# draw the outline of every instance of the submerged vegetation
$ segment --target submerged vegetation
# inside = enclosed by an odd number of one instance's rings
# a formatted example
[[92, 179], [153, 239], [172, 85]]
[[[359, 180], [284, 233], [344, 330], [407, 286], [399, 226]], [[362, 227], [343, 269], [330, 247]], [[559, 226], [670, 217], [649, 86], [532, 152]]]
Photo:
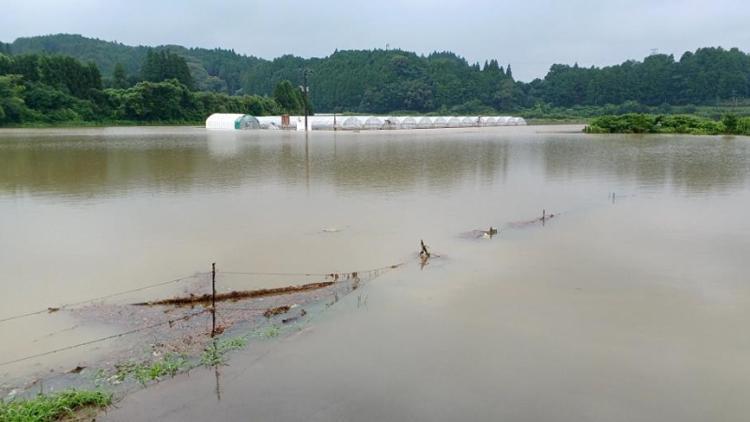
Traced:
[[108, 378], [99, 373], [98, 378], [106, 378], [109, 382], [117, 384], [126, 381], [129, 377], [137, 380], [140, 384], [144, 385], [150, 381], [157, 381], [167, 376], [174, 376], [183, 369], [187, 367], [189, 363], [185, 356], [172, 354], [166, 354], [163, 359], [152, 362], [124, 362], [116, 365], [115, 373]]
[[103, 408], [112, 403], [112, 395], [101, 391], [82, 391], [75, 390], [49, 395], [40, 395], [32, 399], [24, 400], [14, 400], [6, 402], [0, 401], [0, 422], [56, 421], [67, 417], [73, 419], [77, 412], [87, 408]]
[[212, 366], [224, 364], [226, 359], [226, 353], [233, 350], [237, 350], [243, 348], [247, 345], [247, 339], [243, 337], [233, 337], [235, 338], [224, 339], [213, 342], [208, 345], [201, 356], [201, 364], [208, 366]]
[[585, 129], [586, 133], [630, 133], [653, 134], [676, 134], [717, 135], [724, 134], [733, 135], [750, 135], [750, 117], [739, 118], [730, 114], [726, 115], [720, 120], [714, 120], [700, 117], [684, 115], [655, 115], [633, 113], [617, 116], [612, 115], [598, 117], [592, 120]]

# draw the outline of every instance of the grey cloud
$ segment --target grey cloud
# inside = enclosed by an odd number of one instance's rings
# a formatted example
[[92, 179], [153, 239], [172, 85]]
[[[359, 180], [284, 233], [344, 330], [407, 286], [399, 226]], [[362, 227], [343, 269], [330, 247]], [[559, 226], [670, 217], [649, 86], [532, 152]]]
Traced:
[[281, 0], [177, 1], [5, 0], [0, 18], [0, 40], [8, 42], [18, 37], [63, 32], [74, 33], [132, 44], [178, 44], [188, 46], [233, 48], [237, 52], [270, 58], [289, 53], [307, 57], [328, 55], [336, 49], [398, 47], [423, 53], [439, 50], [452, 50], [473, 62], [496, 58], [502, 63], [511, 63], [517, 78], [527, 80], [543, 76], [551, 64], [577, 62], [582, 65], [606, 65], [644, 57], [653, 48], [678, 55], [685, 51], [705, 46], [738, 47], [746, 51], [750, 42], [750, 32], [747, 28], [750, 6], [741, 0], [687, 1], [666, 0], [594, 1], [580, 0], [558, 1], [498, 1], [480, 0], [469, 2], [412, 0], [408, 1], [386, 0], [365, 2], [324, 0], [312, 2]]

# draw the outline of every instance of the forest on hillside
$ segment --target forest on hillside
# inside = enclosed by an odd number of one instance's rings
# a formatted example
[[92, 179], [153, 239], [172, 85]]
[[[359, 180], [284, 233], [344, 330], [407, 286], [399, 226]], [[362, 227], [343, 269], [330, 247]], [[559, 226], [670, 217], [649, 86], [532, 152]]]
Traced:
[[[176, 95], [172, 88], [159, 86], [167, 82], [183, 92], [177, 104], [186, 112], [156, 117], [166, 120], [198, 120], [211, 111], [244, 110], [251, 104], [265, 113], [299, 108], [301, 98], [287, 99], [287, 106], [280, 105], [273, 97], [280, 83], [289, 81], [285, 88], [301, 86], [304, 71], [308, 72], [312, 105], [320, 112], [479, 114], [522, 112], [541, 115], [560, 108], [576, 108], [584, 113], [597, 114], [596, 108], [615, 113], [652, 110], [669, 111], [673, 106], [688, 110], [692, 107], [745, 104], [750, 94], [750, 55], [737, 49], [705, 48], [685, 53], [677, 60], [672, 55], [655, 54], [638, 61], [631, 60], [615, 66], [599, 67], [553, 64], [545, 77], [527, 83], [515, 80], [511, 66], [492, 58], [483, 64], [471, 63], [450, 51], [423, 55], [401, 50], [360, 50], [336, 51], [328, 57], [307, 59], [289, 55], [270, 60], [238, 54], [232, 50], [191, 48], [171, 45], [158, 47], [134, 46], [66, 34], [18, 38], [11, 44], [0, 44], [0, 88], [24, 100], [29, 109], [44, 113], [66, 108], [86, 119], [93, 115], [105, 120], [138, 119], [154, 115], [122, 102], [137, 97], [158, 96], [161, 91]], [[76, 81], [55, 75], [47, 68], [64, 64], [71, 69], [79, 67], [89, 79]], [[67, 108], [40, 99], [40, 84], [56, 88], [57, 103], [68, 101]], [[91, 102], [92, 111], [81, 105], [78, 100]]]

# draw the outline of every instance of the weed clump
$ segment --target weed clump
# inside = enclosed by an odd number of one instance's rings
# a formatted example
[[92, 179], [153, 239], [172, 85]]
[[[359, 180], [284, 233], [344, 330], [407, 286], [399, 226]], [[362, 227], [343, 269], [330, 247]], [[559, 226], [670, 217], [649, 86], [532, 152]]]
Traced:
[[236, 337], [210, 343], [204, 351], [201, 357], [201, 363], [206, 366], [214, 366], [224, 364], [226, 360], [225, 356], [227, 352], [240, 349], [246, 346], [247, 342], [247, 339], [243, 337]]
[[144, 385], [150, 381], [155, 381], [167, 376], [174, 376], [183, 368], [188, 364], [187, 360], [182, 355], [166, 354], [162, 360], [148, 363], [126, 362], [116, 365], [116, 372], [108, 380], [114, 384], [120, 383], [131, 377]]
[[0, 421], [6, 422], [37, 421], [55, 421], [67, 417], [73, 418], [77, 411], [87, 408], [103, 408], [112, 403], [112, 394], [96, 391], [82, 391], [74, 390], [50, 395], [40, 395], [30, 400], [14, 400], [7, 402], [0, 401]]

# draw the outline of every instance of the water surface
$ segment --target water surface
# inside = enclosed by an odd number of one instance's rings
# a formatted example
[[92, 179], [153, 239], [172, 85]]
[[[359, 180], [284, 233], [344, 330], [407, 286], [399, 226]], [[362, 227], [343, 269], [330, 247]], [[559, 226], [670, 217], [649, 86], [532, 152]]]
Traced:
[[[0, 266], [5, 269], [0, 286], [0, 318], [136, 287], [207, 269], [212, 261], [225, 271], [333, 272], [372, 268], [404, 261], [409, 264], [362, 287], [294, 337], [237, 354], [220, 376], [221, 402], [215, 395], [215, 373], [196, 371], [127, 398], [112, 419], [405, 420], [744, 420], [750, 409], [744, 397], [750, 386], [750, 289], [747, 278], [750, 243], [750, 143], [747, 138], [664, 136], [595, 136], [579, 134], [574, 126], [360, 133], [311, 133], [242, 132], [214, 133], [195, 128], [0, 131]], [[49, 336], [78, 323], [53, 314], [0, 324], [2, 341], [2, 361], [108, 333], [110, 328], [85, 326]], [[470, 240], [461, 233], [538, 217], [543, 209], [560, 215], [543, 225], [504, 230], [492, 240]], [[420, 269], [414, 253], [421, 238], [442, 256]], [[72, 353], [28, 364], [68, 368], [82, 358]], [[290, 279], [258, 276], [250, 282], [257, 287], [289, 284]]]

